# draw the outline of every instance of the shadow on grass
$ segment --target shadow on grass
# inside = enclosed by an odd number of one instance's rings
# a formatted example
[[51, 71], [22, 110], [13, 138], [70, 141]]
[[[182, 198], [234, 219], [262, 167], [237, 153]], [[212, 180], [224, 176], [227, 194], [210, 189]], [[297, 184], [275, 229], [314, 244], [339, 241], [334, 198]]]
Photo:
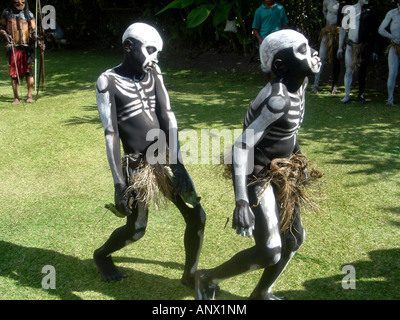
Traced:
[[390, 249], [388, 250], [376, 250], [369, 253], [371, 261], [358, 261], [347, 264], [354, 267], [356, 284], [355, 289], [344, 289], [342, 286], [342, 281], [348, 282], [344, 278], [348, 273], [341, 273], [331, 277], [312, 279], [304, 282], [305, 290], [299, 291], [282, 291], [277, 294], [287, 296], [293, 299], [304, 300], [314, 299], [319, 300], [383, 300], [400, 299], [400, 249]]
[[102, 125], [100, 117], [98, 111], [97, 106], [81, 106], [81, 107], [84, 111], [88, 113], [87, 115], [81, 117], [79, 116], [73, 116], [68, 120], [62, 123], [65, 125], [69, 126], [87, 124], [96, 125], [100, 128], [102, 128]]
[[13, 96], [10, 88], [10, 94], [11, 95], [7, 96], [0, 95], [0, 104], [1, 102], [0, 108], [4, 109], [11, 106], [13, 101]]
[[[170, 279], [160, 275], [150, 274], [124, 267], [120, 268], [130, 276], [119, 283], [106, 283], [101, 280], [92, 259], [81, 260], [75, 257], [44, 249], [21, 246], [0, 240], [0, 255], [3, 261], [0, 267], [0, 276], [15, 280], [22, 291], [27, 287], [42, 289], [42, 280], [45, 275], [40, 272], [45, 265], [53, 265], [56, 271], [56, 289], [46, 290], [49, 294], [65, 300], [81, 299], [78, 292], [90, 292], [99, 293], [112, 299], [121, 300], [180, 300], [194, 295], [194, 290], [183, 286], [179, 279]], [[400, 299], [400, 249], [373, 251], [369, 253], [371, 261], [358, 261], [347, 264], [354, 267], [356, 272], [356, 289], [343, 289], [342, 282], [345, 275], [341, 273], [331, 277], [312, 279], [304, 282], [305, 290], [297, 291], [281, 291], [275, 293], [297, 300], [345, 300], [349, 299], [362, 300]], [[136, 258], [115, 257], [116, 264], [123, 263], [158, 265], [167, 268], [183, 270], [183, 265], [175, 262], [166, 262]], [[222, 291], [219, 299], [226, 300], [239, 300], [244, 298]], [[12, 297], [18, 297], [18, 293], [10, 293]]]
[[355, 101], [343, 105], [339, 103], [340, 96], [318, 96], [309, 94], [307, 100], [306, 115], [303, 126], [299, 135], [300, 145], [306, 145], [312, 141], [320, 141], [320, 152], [331, 157], [328, 163], [335, 165], [348, 165], [351, 169], [351, 165], [367, 165], [361, 170], [350, 171], [349, 174], [362, 174], [368, 176], [374, 174], [390, 175], [400, 169], [400, 159], [398, 155], [400, 151], [400, 144], [396, 133], [400, 128], [400, 108], [385, 106], [385, 94], [370, 90], [367, 95], [373, 99], [368, 104], [362, 105]]
[[[82, 260], [72, 256], [45, 249], [30, 247], [26, 247], [0, 240], [0, 255], [2, 261], [0, 265], [0, 276], [14, 280], [22, 292], [27, 287], [44, 290], [49, 294], [64, 300], [72, 300], [81, 299], [78, 292], [92, 292], [105, 295], [111, 299], [122, 300], [181, 300], [194, 295], [194, 289], [189, 288], [182, 285], [180, 279], [170, 279], [160, 275], [150, 274], [124, 267], [120, 268], [129, 276], [122, 281], [115, 283], [105, 283], [101, 278], [92, 259]], [[116, 264], [123, 263], [158, 265], [168, 268], [183, 270], [183, 265], [175, 262], [165, 262], [135, 258], [115, 257]], [[56, 273], [56, 289], [42, 289], [42, 279], [47, 275], [42, 273], [42, 268], [47, 265], [54, 266]], [[242, 298], [223, 292], [224, 299], [238, 299]], [[9, 299], [18, 299], [18, 292], [10, 293]], [[6, 294], [2, 298], [7, 299]], [[94, 299], [98, 298], [94, 294]]]

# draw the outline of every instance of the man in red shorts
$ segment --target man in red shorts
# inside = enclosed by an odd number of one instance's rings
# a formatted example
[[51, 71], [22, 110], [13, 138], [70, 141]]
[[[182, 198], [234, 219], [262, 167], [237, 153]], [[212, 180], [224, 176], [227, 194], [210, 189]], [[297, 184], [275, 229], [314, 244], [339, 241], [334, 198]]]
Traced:
[[31, 66], [33, 62], [33, 48], [29, 46], [30, 39], [35, 39], [35, 33], [36, 25], [34, 15], [29, 10], [28, 3], [24, 0], [13, 0], [8, 8], [4, 10], [1, 16], [1, 21], [0, 32], [6, 39], [8, 43], [6, 47], [8, 61], [10, 66], [10, 74], [12, 81], [12, 87], [14, 95], [14, 99], [13, 104], [20, 104], [19, 87], [20, 82], [25, 75], [27, 83], [28, 91], [26, 103], [33, 103], [32, 95], [34, 80], [32, 73]]

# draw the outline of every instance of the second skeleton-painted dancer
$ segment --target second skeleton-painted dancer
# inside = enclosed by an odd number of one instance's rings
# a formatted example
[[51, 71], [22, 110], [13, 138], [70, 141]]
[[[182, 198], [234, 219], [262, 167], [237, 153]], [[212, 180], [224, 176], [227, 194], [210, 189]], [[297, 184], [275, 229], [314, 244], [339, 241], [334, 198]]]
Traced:
[[394, 106], [394, 94], [400, 61], [400, 1], [397, 1], [397, 8], [391, 10], [387, 13], [378, 30], [379, 34], [387, 38], [392, 42], [388, 48], [388, 68], [389, 70], [387, 82], [388, 100], [386, 104], [388, 106]]
[[339, 77], [341, 63], [336, 54], [337, 53], [339, 38], [339, 32], [340, 28], [338, 25], [338, 21], [340, 5], [339, 0], [323, 0], [323, 12], [326, 22], [325, 27], [321, 31], [319, 37], [320, 42], [319, 55], [321, 62], [321, 67], [320, 72], [316, 74], [312, 91], [312, 93], [318, 93], [320, 77], [324, 69], [326, 62], [329, 62], [332, 68], [332, 81], [331, 94], [337, 94], [337, 85]]
[[[358, 84], [359, 88], [358, 97], [358, 101], [362, 104], [367, 103], [364, 95], [367, 77], [367, 69], [371, 61], [376, 61], [378, 58], [377, 53], [377, 35], [378, 27], [376, 15], [369, 5], [369, 0], [359, 0], [356, 4], [346, 7], [339, 36], [339, 46], [337, 56], [340, 59], [345, 58], [345, 62], [346, 70], [344, 78], [345, 92], [345, 97], [339, 101], [343, 104], [348, 103], [351, 99], [351, 87], [355, 71], [358, 70]], [[343, 49], [346, 36], [346, 29], [348, 29], [348, 38], [345, 54]]]
[[[225, 263], [212, 269], [199, 270], [196, 274], [196, 299], [213, 299], [219, 283], [223, 280], [255, 269], [264, 269], [263, 275], [250, 297], [252, 299], [276, 299], [271, 291], [274, 284], [304, 240], [304, 230], [301, 222], [299, 208], [292, 194], [286, 194], [282, 189], [290, 189], [289, 185], [280, 185], [273, 177], [284, 171], [288, 180], [296, 181], [295, 185], [307, 180], [307, 170], [297, 139], [297, 134], [304, 118], [305, 106], [305, 94], [309, 76], [319, 72], [321, 64], [317, 53], [309, 47], [307, 39], [301, 34], [292, 30], [282, 30], [271, 34], [264, 39], [260, 52], [261, 61], [267, 70], [271, 70], [275, 77], [260, 92], [248, 109], [244, 123], [244, 130], [233, 146], [233, 177], [236, 205], [233, 215], [233, 227], [244, 236], [254, 235], [255, 245], [238, 253]], [[285, 194], [289, 197], [284, 201], [280, 201]], [[289, 179], [292, 172], [297, 177]], [[272, 178], [272, 183], [268, 183], [268, 178]], [[284, 212], [279, 209], [285, 208]]]
[[[175, 116], [171, 108], [168, 92], [165, 87], [160, 69], [157, 64], [158, 54], [162, 49], [163, 42], [158, 32], [151, 26], [141, 23], [134, 23], [126, 30], [123, 36], [124, 59], [120, 65], [101, 74], [97, 82], [97, 103], [104, 130], [108, 160], [113, 177], [115, 192], [115, 213], [126, 216], [126, 224], [113, 232], [105, 243], [94, 252], [94, 260], [104, 281], [119, 281], [127, 275], [116, 268], [111, 257], [112, 253], [144, 237], [148, 219], [148, 201], [162, 191], [174, 203], [181, 213], [186, 223], [184, 241], [186, 260], [182, 281], [185, 285], [194, 286], [194, 276], [197, 266], [203, 239], [206, 216], [197, 196], [193, 183], [179, 156], [178, 130]], [[124, 157], [121, 163], [120, 140], [123, 146]]]

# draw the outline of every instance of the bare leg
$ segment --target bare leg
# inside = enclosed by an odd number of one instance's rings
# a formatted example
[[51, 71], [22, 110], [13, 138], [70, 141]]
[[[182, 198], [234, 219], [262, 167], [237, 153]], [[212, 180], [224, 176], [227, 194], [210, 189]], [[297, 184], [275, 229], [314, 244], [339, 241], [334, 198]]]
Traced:
[[146, 227], [147, 227], [148, 211], [140, 204], [138, 204], [135, 210], [127, 219], [126, 225], [119, 228], [114, 231], [103, 245], [95, 251], [93, 256], [97, 267], [104, 281], [108, 282], [111, 281], [119, 281], [128, 276], [116, 268], [112, 260], [111, 255], [114, 252], [119, 250], [144, 236]]
[[213, 269], [201, 270], [197, 271], [196, 276], [196, 286], [195, 290], [196, 300], [213, 300], [218, 289], [218, 285], [222, 280], [254, 270], [259, 269], [259, 267], [256, 263], [252, 264], [252, 261], [256, 262], [257, 254], [257, 249], [253, 246], [252, 248], [244, 250], [234, 255], [231, 259], [219, 266]]
[[[246, 249], [234, 255], [231, 259], [219, 266], [213, 269], [201, 270], [196, 273], [196, 299], [206, 300], [214, 298], [214, 291], [216, 290], [218, 283], [225, 279], [250, 271], [262, 268], [266, 268], [274, 265], [280, 261], [281, 257], [281, 238], [279, 233], [278, 210], [271, 185], [262, 195], [260, 205], [252, 209], [255, 215], [255, 228], [254, 232], [255, 244], [252, 248]], [[262, 190], [261, 186], [249, 187], [249, 194], [251, 203], [257, 203], [258, 195]]]
[[34, 78], [32, 76], [28, 76], [26, 77], [28, 89], [28, 93], [26, 102], [29, 103], [33, 103], [34, 101], [32, 97], [33, 88], [34, 84]]
[[345, 97], [339, 101], [341, 102], [339, 103], [346, 103], [350, 101], [350, 94], [351, 86], [353, 78], [354, 71], [351, 66], [352, 64], [353, 57], [352, 56], [352, 47], [348, 45], [347, 46], [345, 54], [345, 60], [346, 70], [344, 79], [345, 89]]
[[275, 297], [271, 292], [274, 285], [279, 276], [282, 274], [297, 250], [301, 245], [305, 238], [305, 234], [303, 226], [301, 222], [299, 209], [296, 206], [295, 213], [295, 217], [293, 225], [290, 231], [287, 231], [283, 237], [284, 240], [283, 245], [283, 249], [282, 256], [279, 262], [272, 266], [265, 268], [262, 276], [258, 284], [252, 293], [249, 299], [258, 300], [272, 300], [280, 298]]
[[397, 55], [394, 47], [391, 47], [388, 56], [388, 63], [389, 73], [387, 81], [388, 99], [387, 103], [385, 104], [388, 106], [393, 106], [394, 104], [394, 92], [396, 83], [396, 79], [398, 74], [399, 62], [399, 56]]
[[332, 71], [332, 78], [333, 76], [332, 83], [332, 88], [331, 93], [335, 95], [336, 94], [338, 93], [337, 86], [338, 81], [341, 68], [341, 61], [336, 57], [335, 56], [333, 60]]
[[174, 203], [181, 213], [186, 223], [186, 227], [184, 236], [185, 258], [185, 263], [184, 272], [181, 280], [183, 284], [194, 288], [194, 276], [197, 269], [199, 259], [204, 237], [204, 232], [206, 219], [206, 215], [202, 207], [199, 203], [192, 208], [185, 203], [179, 195], [176, 196]]
[[18, 79], [14, 78], [11, 79], [12, 84], [12, 88], [14, 96], [13, 104], [17, 105], [18, 104], [20, 103], [19, 99], [19, 92], [18, 94], [19, 86]]
[[322, 74], [324, 67], [326, 63], [327, 57], [327, 40], [326, 36], [324, 36], [321, 41], [320, 47], [319, 50], [319, 55], [321, 63], [321, 67], [319, 72], [315, 75], [314, 86], [311, 92], [317, 94], [318, 92], [319, 83], [321, 74]]
[[370, 61], [370, 57], [372, 53], [372, 51], [369, 45], [366, 45], [363, 50], [362, 53], [362, 58], [360, 66], [358, 70], [359, 76], [358, 83], [359, 81], [359, 88], [358, 101], [362, 104], [366, 104], [367, 102], [364, 96], [367, 78], [367, 71]]

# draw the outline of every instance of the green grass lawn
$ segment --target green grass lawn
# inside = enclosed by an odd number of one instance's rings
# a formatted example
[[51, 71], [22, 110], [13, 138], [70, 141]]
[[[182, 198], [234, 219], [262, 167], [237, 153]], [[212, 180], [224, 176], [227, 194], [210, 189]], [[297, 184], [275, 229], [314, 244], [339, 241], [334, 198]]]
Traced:
[[[106, 157], [104, 138], [95, 100], [95, 81], [100, 73], [120, 62], [120, 54], [61, 51], [46, 53], [46, 90], [35, 104], [13, 106], [11, 86], [4, 57], [0, 63], [0, 299], [194, 299], [194, 291], [180, 284], [184, 261], [183, 240], [184, 222], [176, 208], [170, 205], [151, 211], [146, 236], [138, 242], [114, 254], [116, 264], [128, 274], [128, 278], [118, 283], [103, 283], [92, 260], [92, 254], [124, 220], [114, 216], [103, 207], [113, 200], [113, 184]], [[385, 107], [386, 93], [368, 91], [369, 103], [362, 106], [355, 102], [343, 106], [338, 103], [340, 96], [330, 96], [326, 86], [320, 95], [307, 95], [306, 117], [298, 138], [302, 149], [315, 166], [324, 172], [319, 213], [303, 211], [303, 220], [307, 233], [307, 239], [275, 286], [275, 293], [294, 299], [400, 299], [400, 107]], [[161, 66], [182, 136], [191, 129], [199, 133], [205, 130], [240, 129], [247, 107], [264, 84], [260, 74], [234, 74], [227, 72], [202, 73], [198, 71], [173, 69], [162, 61]], [[205, 237], [199, 268], [209, 268], [219, 265], [237, 252], [252, 245], [254, 240], [240, 237], [226, 223], [234, 208], [232, 184], [221, 176], [221, 168], [212, 164], [187, 164], [207, 214]], [[244, 299], [251, 293], [261, 274], [260, 270], [221, 282], [221, 299]], [[56, 271], [56, 289], [42, 289], [42, 267], [52, 264]], [[356, 273], [356, 289], [343, 289], [342, 280], [345, 276], [341, 269], [346, 265], [352, 265]], [[182, 150], [196, 151], [196, 143], [183, 138]], [[25, 84], [21, 89], [26, 96]]]

